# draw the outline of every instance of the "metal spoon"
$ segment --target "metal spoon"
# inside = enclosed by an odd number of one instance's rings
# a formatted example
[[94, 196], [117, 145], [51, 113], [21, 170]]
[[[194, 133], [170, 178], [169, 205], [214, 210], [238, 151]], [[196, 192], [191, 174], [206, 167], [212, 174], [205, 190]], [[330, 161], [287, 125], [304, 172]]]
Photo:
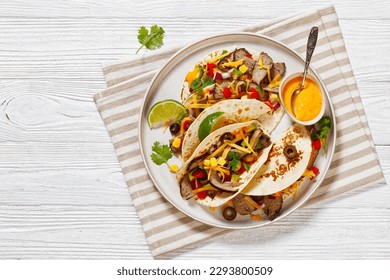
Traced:
[[299, 88], [295, 90], [294, 91], [291, 98], [291, 106], [293, 115], [296, 116], [295, 109], [295, 101], [297, 96], [304, 88], [305, 81], [307, 73], [307, 72], [311, 59], [313, 53], [316, 45], [318, 34], [318, 27], [312, 27], [308, 39], [306, 53], [306, 59], [303, 73], [303, 77], [302, 82]]

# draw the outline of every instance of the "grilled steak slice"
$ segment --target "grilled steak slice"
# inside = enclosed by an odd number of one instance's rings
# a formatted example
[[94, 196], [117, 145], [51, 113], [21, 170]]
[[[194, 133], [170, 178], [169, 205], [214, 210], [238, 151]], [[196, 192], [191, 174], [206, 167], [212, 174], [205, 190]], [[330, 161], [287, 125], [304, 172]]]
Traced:
[[253, 74], [253, 70], [256, 63], [256, 61], [252, 58], [251, 57], [250, 53], [244, 48], [239, 48], [241, 49], [236, 49], [234, 52], [234, 61], [243, 60], [243, 64], [248, 68], [247, 72], [250, 76], [251, 75]]
[[233, 205], [236, 211], [241, 215], [246, 215], [250, 214], [257, 209], [246, 200], [243, 198], [246, 197], [242, 194], [239, 194], [233, 198]]
[[270, 73], [271, 75], [271, 79], [273, 79], [277, 74], [281, 74], [279, 75], [283, 76], [286, 70], [285, 63], [281, 62], [277, 62], [275, 63], [274, 63]]
[[193, 197], [194, 195], [192, 191], [191, 184], [189, 178], [189, 176], [185, 176], [181, 182], [180, 183], [180, 193], [182, 197], [188, 200], [189, 199]]
[[[256, 84], [260, 85], [261, 81], [266, 77], [268, 72], [267, 71], [266, 69], [259, 69], [261, 68], [257, 65], [260, 63], [256, 63], [256, 64], [253, 70], [252, 79]], [[262, 64], [266, 67], [270, 68], [271, 69], [273, 65], [273, 61], [271, 57], [269, 57], [266, 53], [262, 52], [259, 57], [259, 60], [262, 59]]]
[[211, 173], [210, 179], [210, 183], [214, 186], [220, 189], [228, 191], [237, 191], [237, 189], [242, 183], [237, 182], [233, 182], [229, 181], [222, 182], [222, 180], [219, 176], [217, 172], [218, 171], [212, 170]]
[[223, 64], [228, 62], [230, 61], [234, 61], [234, 52], [231, 53], [225, 57], [221, 59], [217, 65], [218, 69], [224, 72], [228, 71], [228, 70], [233, 67], [229, 67], [223, 66]]
[[264, 205], [263, 211], [268, 217], [271, 220], [275, 219], [275, 218], [280, 212], [282, 207], [283, 201], [282, 197], [281, 196], [277, 196], [269, 195], [265, 197], [263, 201]]

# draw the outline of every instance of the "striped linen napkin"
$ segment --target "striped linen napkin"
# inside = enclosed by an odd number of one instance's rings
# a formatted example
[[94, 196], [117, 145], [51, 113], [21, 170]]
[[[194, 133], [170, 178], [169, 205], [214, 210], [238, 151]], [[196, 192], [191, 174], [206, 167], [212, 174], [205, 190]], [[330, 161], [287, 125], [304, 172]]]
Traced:
[[[376, 153], [352, 69], [350, 64], [334, 7], [328, 7], [272, 21], [268, 23], [241, 29], [244, 31], [267, 35], [286, 44], [304, 57], [308, 32], [312, 26], [319, 26], [319, 36], [312, 66], [322, 78], [333, 102], [337, 123], [337, 142], [332, 163], [325, 179], [309, 201], [308, 204], [320, 201], [360, 187], [384, 183], [384, 177]], [[95, 95], [94, 99], [114, 145], [126, 181], [136, 210], [141, 221], [152, 255], [156, 256], [202, 240], [209, 240], [225, 230], [205, 225], [186, 216], [165, 200], [152, 183], [141, 159], [137, 128], [141, 103], [149, 83], [158, 70], [179, 48], [160, 51], [141, 58], [137, 57], [130, 61], [115, 63], [102, 68], [109, 88]]]

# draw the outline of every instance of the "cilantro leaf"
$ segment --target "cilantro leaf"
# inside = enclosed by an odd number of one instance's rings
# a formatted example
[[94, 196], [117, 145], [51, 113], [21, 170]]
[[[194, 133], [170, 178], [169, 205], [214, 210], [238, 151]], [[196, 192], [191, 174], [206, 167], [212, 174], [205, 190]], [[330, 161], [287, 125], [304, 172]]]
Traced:
[[190, 86], [190, 87], [193, 91], [197, 91], [200, 87], [201, 89], [202, 83], [200, 78], [195, 78], [197, 79], [194, 79]]
[[237, 159], [232, 159], [234, 160], [229, 161], [228, 166], [230, 166], [231, 167], [233, 171], [238, 171], [240, 169], [241, 165], [241, 161]]
[[228, 152], [227, 156], [229, 160], [240, 159], [240, 153], [236, 152]]
[[233, 171], [238, 171], [240, 169], [241, 165], [240, 157], [240, 153], [236, 152], [228, 152], [228, 154], [227, 156], [229, 160], [228, 166], [230, 166]]
[[164, 163], [167, 164], [168, 160], [173, 156], [171, 151], [168, 145], [163, 145], [157, 141], [153, 143], [152, 150], [154, 153], [151, 154], [151, 157], [154, 163], [155, 163], [158, 165], [160, 165]]
[[199, 77], [193, 80], [193, 81], [190, 86], [190, 87], [195, 94], [197, 94], [197, 98], [200, 99], [203, 92], [203, 88], [215, 84], [215, 81], [211, 78], [209, 76], [205, 76], [203, 79], [203, 80]]
[[208, 86], [213, 85], [215, 82], [211, 77], [207, 76], [203, 79], [203, 84], [202, 88], [204, 88]]
[[325, 155], [326, 153], [326, 148], [327, 150], [326, 144], [326, 140], [332, 126], [332, 122], [330, 117], [328, 116], [323, 116], [318, 123], [319, 127], [319, 129], [318, 131], [314, 129], [311, 136], [313, 140], [318, 139], [320, 139], [324, 150]]
[[144, 26], [140, 27], [138, 31], [138, 37], [137, 35], [138, 40], [141, 45], [138, 49], [136, 53], [140, 52], [138, 51], [144, 47], [145, 47], [150, 50], [155, 50], [156, 48], [160, 48], [163, 44], [163, 40], [165, 32], [163, 28], [156, 25], [153, 25], [150, 29], [150, 33], [149, 30]]
[[250, 167], [250, 165], [246, 163], [243, 163], [244, 165], [245, 170], [248, 171], [249, 171]]

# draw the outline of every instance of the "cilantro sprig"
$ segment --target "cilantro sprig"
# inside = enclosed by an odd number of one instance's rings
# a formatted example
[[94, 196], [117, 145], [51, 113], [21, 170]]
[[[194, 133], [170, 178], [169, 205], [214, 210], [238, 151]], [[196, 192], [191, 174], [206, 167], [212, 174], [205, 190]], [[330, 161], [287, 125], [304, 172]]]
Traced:
[[313, 140], [320, 139], [324, 152], [325, 155], [327, 151], [326, 140], [330, 131], [332, 127], [332, 121], [330, 117], [329, 116], [325, 116], [323, 117], [322, 117], [318, 123], [317, 123], [319, 127], [319, 130], [314, 129], [311, 136]]
[[171, 151], [168, 145], [163, 145], [159, 142], [157, 141], [153, 143], [152, 149], [153, 153], [151, 154], [151, 158], [155, 164], [156, 163], [157, 165], [161, 165], [165, 163], [170, 169], [170, 167], [168, 163], [168, 160], [173, 156]]
[[203, 92], [203, 89], [211, 85], [215, 84], [215, 82], [211, 77], [207, 76], [205, 76], [202, 80], [201, 77], [196, 78], [191, 84], [190, 87], [192, 89], [193, 93], [197, 94], [197, 99], [200, 99]]
[[149, 50], [155, 50], [156, 48], [160, 48], [163, 44], [163, 40], [165, 32], [163, 28], [156, 25], [152, 25], [154, 26], [151, 26], [150, 31], [144, 26], [140, 27], [138, 31], [138, 40], [141, 45], [136, 52], [136, 54], [144, 47], [145, 47]]
[[228, 154], [227, 156], [229, 160], [228, 165], [229, 166], [231, 167], [233, 171], [237, 171], [239, 170], [241, 166], [240, 155], [238, 152], [228, 152]]

